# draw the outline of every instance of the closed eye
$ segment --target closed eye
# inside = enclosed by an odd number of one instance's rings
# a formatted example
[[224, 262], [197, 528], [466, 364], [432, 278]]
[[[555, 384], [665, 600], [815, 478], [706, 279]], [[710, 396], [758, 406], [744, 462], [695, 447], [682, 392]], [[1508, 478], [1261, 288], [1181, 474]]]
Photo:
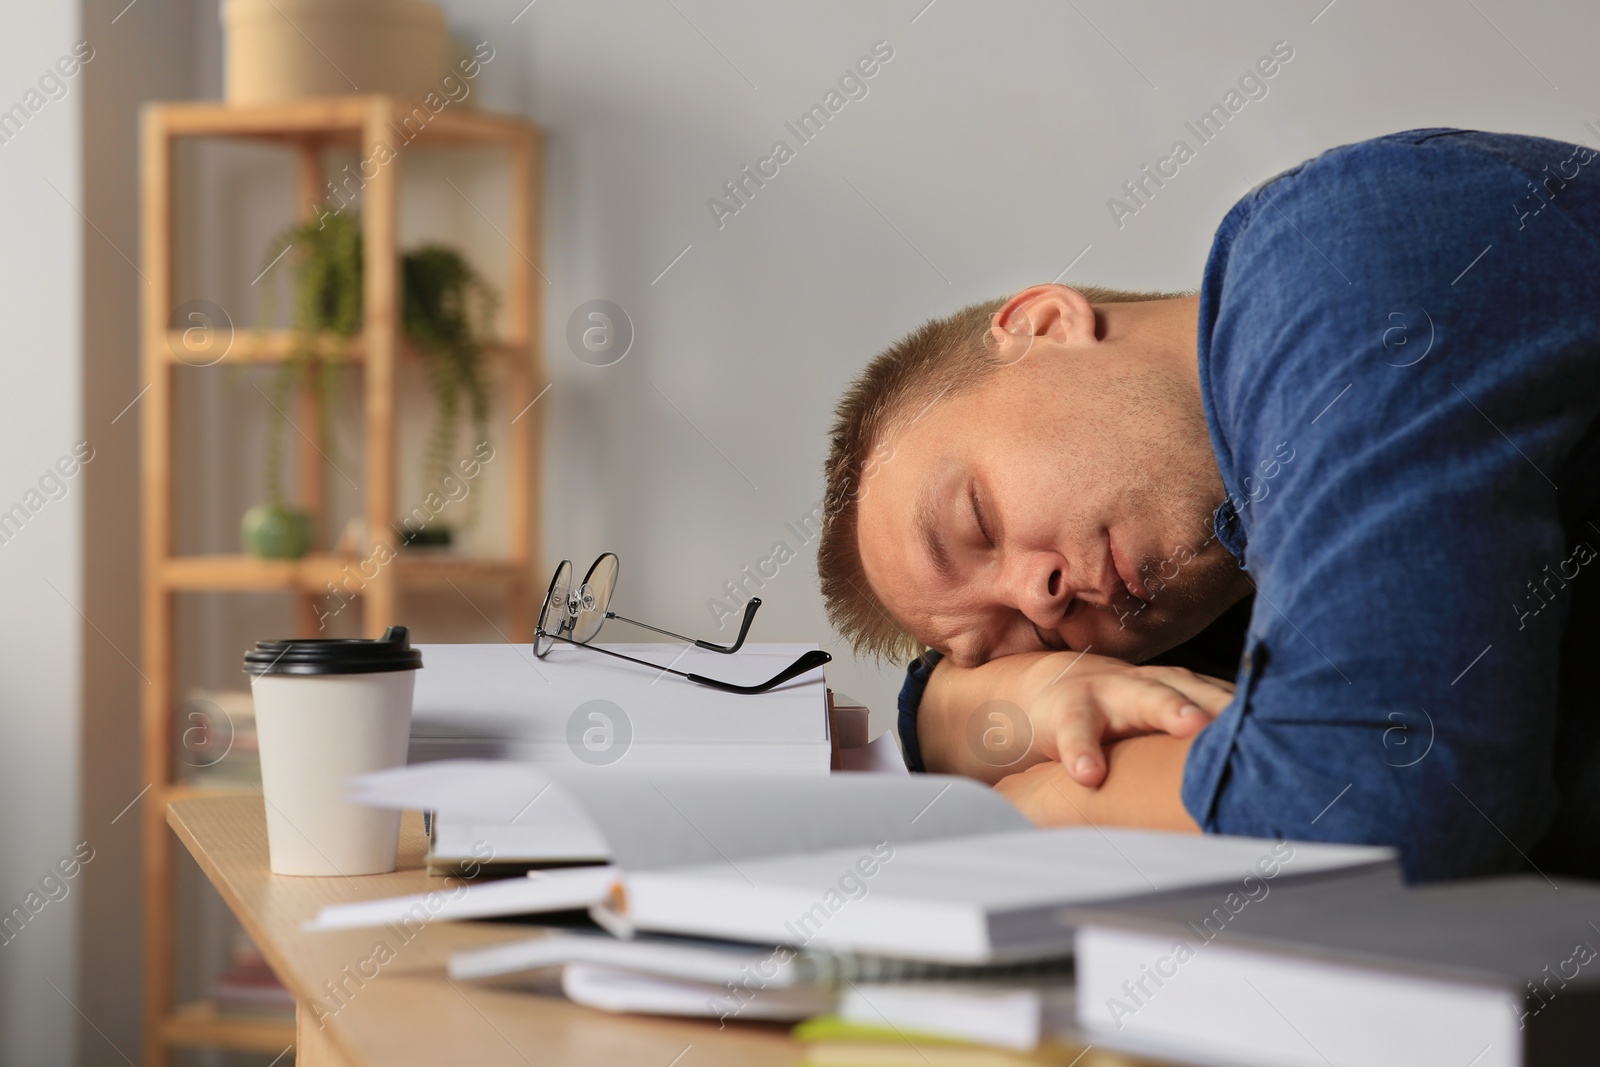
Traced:
[[974, 483], [969, 489], [969, 499], [975, 523], [980, 533], [991, 549], [998, 547], [987, 525], [977, 493], [976, 485]]

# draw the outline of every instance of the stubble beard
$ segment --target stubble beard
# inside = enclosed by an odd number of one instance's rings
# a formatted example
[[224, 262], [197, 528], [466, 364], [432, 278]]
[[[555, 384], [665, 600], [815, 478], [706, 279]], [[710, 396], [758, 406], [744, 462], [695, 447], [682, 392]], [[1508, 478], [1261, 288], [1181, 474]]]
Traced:
[[1130, 657], [1141, 661], [1160, 654], [1194, 637], [1249, 591], [1249, 582], [1232, 553], [1218, 540], [1213, 521], [1223, 498], [1201, 489], [1177, 505], [1170, 529], [1179, 531], [1166, 557], [1146, 556], [1135, 564], [1148, 599], [1133, 598], [1128, 609], [1118, 611], [1119, 629], [1132, 631], [1139, 645]]

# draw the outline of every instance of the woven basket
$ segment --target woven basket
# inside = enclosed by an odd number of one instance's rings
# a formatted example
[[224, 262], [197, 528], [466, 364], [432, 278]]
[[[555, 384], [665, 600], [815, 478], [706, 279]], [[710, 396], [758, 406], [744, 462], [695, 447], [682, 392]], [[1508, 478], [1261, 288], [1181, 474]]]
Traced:
[[449, 43], [442, 12], [435, 4], [419, 0], [224, 0], [222, 12], [226, 39], [225, 95], [230, 103], [249, 103], [375, 91], [418, 100], [437, 88], [449, 61]]

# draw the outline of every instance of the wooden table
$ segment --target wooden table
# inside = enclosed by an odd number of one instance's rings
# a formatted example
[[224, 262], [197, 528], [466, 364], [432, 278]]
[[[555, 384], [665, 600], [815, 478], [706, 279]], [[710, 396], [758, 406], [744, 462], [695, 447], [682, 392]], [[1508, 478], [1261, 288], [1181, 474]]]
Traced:
[[[465, 1062], [477, 1067], [578, 1067], [734, 1067], [798, 1065], [805, 1050], [780, 1026], [742, 1022], [719, 1029], [717, 1021], [618, 1016], [591, 1010], [551, 995], [449, 980], [444, 969], [451, 951], [531, 936], [529, 928], [485, 922], [435, 922], [405, 939], [394, 927], [310, 933], [300, 928], [326, 904], [426, 892], [459, 883], [424, 873], [425, 841], [419, 814], [407, 812], [402, 822], [398, 869], [387, 875], [323, 878], [274, 876], [268, 871], [266, 829], [259, 795], [178, 800], [168, 808], [168, 822], [298, 1002], [297, 1067], [400, 1067]], [[1076, 1067], [1135, 1067], [1133, 1061], [1095, 1049], [1080, 1058]]]

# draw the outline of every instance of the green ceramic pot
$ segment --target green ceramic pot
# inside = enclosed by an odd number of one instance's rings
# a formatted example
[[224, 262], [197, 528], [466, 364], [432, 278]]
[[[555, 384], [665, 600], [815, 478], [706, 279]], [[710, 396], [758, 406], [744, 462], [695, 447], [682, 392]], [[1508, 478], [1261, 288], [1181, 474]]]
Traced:
[[312, 547], [313, 535], [313, 519], [309, 513], [301, 509], [279, 504], [259, 504], [249, 509], [243, 517], [242, 532], [244, 546], [248, 552], [260, 557], [274, 559], [297, 559], [306, 555]]

